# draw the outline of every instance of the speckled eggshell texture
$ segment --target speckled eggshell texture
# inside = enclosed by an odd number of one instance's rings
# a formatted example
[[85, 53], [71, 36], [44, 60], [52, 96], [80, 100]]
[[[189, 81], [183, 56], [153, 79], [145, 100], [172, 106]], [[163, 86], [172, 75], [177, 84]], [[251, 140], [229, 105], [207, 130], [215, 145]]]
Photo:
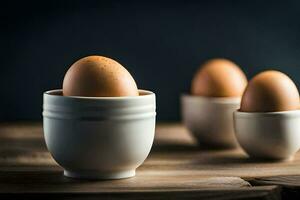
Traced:
[[293, 81], [285, 74], [281, 72], [271, 70], [260, 73], [253, 78], [249, 83], [242, 98], [240, 111], [247, 112], [271, 112], [286, 111], [295, 110], [299, 109], [299, 93], [297, 88]]
[[241, 97], [247, 84], [247, 78], [243, 72], [236, 64], [229, 60], [220, 58], [216, 59], [209, 60], [202, 65], [196, 73], [192, 81], [191, 90], [191, 94], [193, 95], [211, 97]]
[[134, 96], [138, 96], [138, 89], [136, 84], [133, 78], [129, 72], [120, 64], [116, 61], [112, 59], [106, 57], [100, 56], [89, 56], [81, 59], [74, 63], [69, 69], [66, 74], [64, 78], [63, 85], [63, 96], [75, 96], [98, 97], [111, 97]]

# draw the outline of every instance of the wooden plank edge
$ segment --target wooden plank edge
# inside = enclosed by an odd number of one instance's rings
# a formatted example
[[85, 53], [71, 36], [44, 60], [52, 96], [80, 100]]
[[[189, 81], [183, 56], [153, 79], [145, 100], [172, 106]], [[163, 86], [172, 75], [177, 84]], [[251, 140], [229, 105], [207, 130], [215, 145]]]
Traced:
[[286, 176], [281, 176], [263, 177], [246, 180], [252, 185], [255, 186], [263, 186], [274, 185], [278, 186], [282, 188], [282, 199], [292, 199], [299, 200], [300, 198], [300, 176], [298, 175], [294, 175], [296, 176], [290, 175], [288, 176], [284, 175]]
[[275, 186], [259, 186], [255, 187], [235, 188], [211, 188], [199, 189], [187, 190], [175, 190], [147, 191], [121, 192], [108, 193], [106, 192], [99, 193], [95, 192], [91, 193], [85, 193], [81, 192], [71, 193], [60, 192], [52, 193], [45, 192], [41, 193], [37, 192], [31, 193], [0, 193], [0, 199], [76, 199], [99, 199], [99, 198], [116, 200], [123, 199], [143, 199], [148, 200], [152, 199], [156, 200], [165, 199], [218, 199], [222, 200], [233, 199], [237, 200], [240, 199], [245, 199], [249, 200], [256, 199], [273, 200], [277, 200], [281, 199], [281, 191], [279, 187]]

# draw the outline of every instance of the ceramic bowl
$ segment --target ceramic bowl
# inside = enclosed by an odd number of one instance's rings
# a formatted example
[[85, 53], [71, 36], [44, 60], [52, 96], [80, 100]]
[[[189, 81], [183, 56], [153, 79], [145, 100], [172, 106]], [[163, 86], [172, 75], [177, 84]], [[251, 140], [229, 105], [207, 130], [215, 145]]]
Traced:
[[240, 104], [241, 98], [234, 97], [214, 98], [198, 96], [186, 95], [182, 95], [181, 99], [181, 103], [183, 123], [194, 136], [196, 138], [200, 145], [211, 148], [234, 148], [238, 145], [235, 137], [233, 125], [233, 112], [240, 108]]
[[298, 110], [296, 111], [275, 112], [259, 113], [252, 113], [236, 111], [234, 114], [234, 120], [236, 136], [238, 141], [240, 145], [250, 157], [261, 159], [271, 159], [280, 160], [291, 159], [294, 154], [299, 150], [300, 146], [300, 111]]
[[48, 149], [57, 163], [63, 167], [65, 176], [76, 178], [99, 179], [117, 179], [131, 177], [135, 175], [136, 168], [141, 165], [149, 153], [153, 143], [155, 128], [155, 94], [149, 91], [139, 90], [140, 96], [134, 97], [72, 97], [62, 96], [62, 90], [53, 90], [44, 93], [43, 116], [43, 124], [45, 141]]

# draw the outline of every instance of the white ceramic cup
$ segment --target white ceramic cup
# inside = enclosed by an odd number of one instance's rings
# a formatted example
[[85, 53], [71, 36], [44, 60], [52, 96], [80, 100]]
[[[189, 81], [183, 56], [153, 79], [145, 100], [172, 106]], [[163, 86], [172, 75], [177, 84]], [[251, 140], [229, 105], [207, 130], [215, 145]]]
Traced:
[[299, 150], [300, 146], [300, 110], [294, 111], [275, 112], [259, 113], [253, 113], [236, 111], [234, 114], [234, 120], [236, 136], [238, 141], [240, 145], [250, 157], [262, 159], [274, 159], [278, 160], [287, 159], [291, 159], [294, 154]]
[[44, 134], [47, 147], [53, 157], [64, 169], [64, 175], [69, 177], [95, 179], [117, 179], [131, 177], [135, 175], [136, 168], [141, 165], [148, 155], [152, 146], [154, 140], [156, 107], [155, 98], [155, 94], [149, 91], [139, 90], [140, 96], [134, 97], [72, 97], [62, 96], [62, 90], [53, 90], [44, 93], [43, 116], [43, 122]]
[[181, 103], [183, 123], [194, 136], [198, 140], [199, 144], [206, 147], [221, 148], [233, 148], [237, 146], [237, 142], [235, 137], [233, 125], [233, 112], [240, 108], [240, 104], [241, 98], [237, 97], [223, 97], [219, 98], [215, 97], [207, 97], [188, 95], [181, 95]]

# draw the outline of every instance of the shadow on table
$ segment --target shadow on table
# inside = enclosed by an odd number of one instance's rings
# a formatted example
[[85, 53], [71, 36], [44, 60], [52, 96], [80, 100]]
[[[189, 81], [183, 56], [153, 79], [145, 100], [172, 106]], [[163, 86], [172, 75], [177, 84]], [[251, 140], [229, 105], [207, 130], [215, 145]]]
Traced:
[[206, 164], [222, 166], [223, 165], [242, 164], [259, 164], [266, 163], [264, 164], [273, 163], [283, 162], [287, 162], [289, 161], [284, 161], [265, 159], [261, 159], [248, 157], [246, 154], [241, 154], [235, 154], [229, 155], [231, 154], [225, 155], [210, 155], [208, 154], [198, 158], [199, 159], [195, 160], [194, 164]]
[[[13, 184], [16, 186], [21, 185], [19, 186], [25, 187], [27, 184], [29, 188], [32, 188], [32, 184], [36, 187], [41, 186], [39, 187], [48, 186], [53, 186], [54, 183], [57, 186], [62, 186], [66, 187], [70, 184], [74, 186], [74, 184], [78, 183], [82, 184], [86, 183], [99, 182], [111, 182], [115, 180], [106, 180], [84, 179], [79, 179], [69, 178], [63, 175], [63, 171], [60, 167], [56, 167], [54, 168], [46, 168], [42, 170], [35, 169], [27, 170], [29, 169], [23, 170], [6, 170], [0, 169], [0, 182], [3, 183], [9, 184]], [[126, 179], [121, 179], [124, 180]]]
[[47, 151], [45, 142], [43, 138], [0, 138], [0, 149], [7, 148], [22, 148], [30, 150], [42, 150]]
[[179, 144], [166, 143], [164, 144], [154, 144], [151, 150], [151, 152], [184, 152], [196, 152], [200, 150], [198, 146], [197, 145]]
[[162, 142], [158, 143], [154, 143], [152, 148], [151, 152], [193, 152], [216, 152], [233, 149], [231, 147], [225, 146], [213, 146], [201, 143], [202, 144], [196, 143], [189, 143], [171, 142]]

